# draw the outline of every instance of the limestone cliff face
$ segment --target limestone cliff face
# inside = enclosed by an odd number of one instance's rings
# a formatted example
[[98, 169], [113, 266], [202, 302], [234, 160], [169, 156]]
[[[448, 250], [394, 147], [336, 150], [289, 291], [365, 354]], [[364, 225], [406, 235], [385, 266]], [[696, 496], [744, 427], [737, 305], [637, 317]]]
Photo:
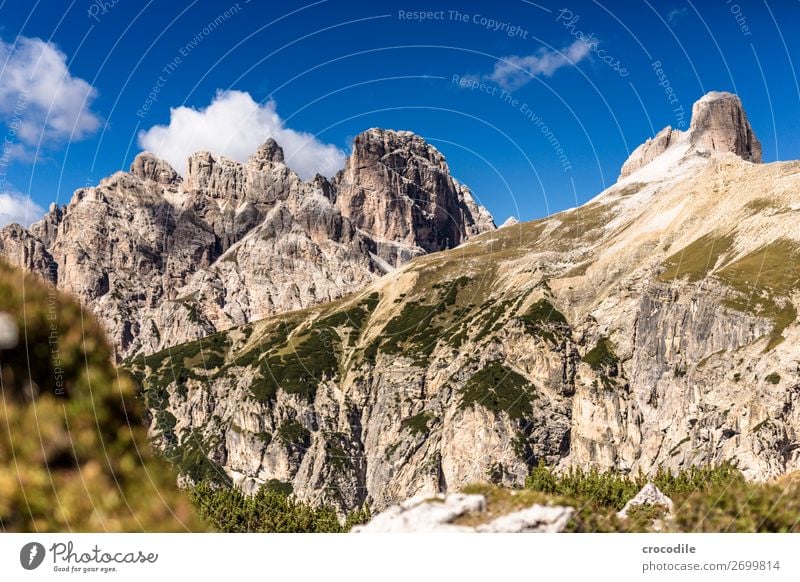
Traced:
[[374, 241], [374, 252], [381, 258], [394, 266], [399, 266], [411, 257], [455, 247], [472, 235], [494, 228], [493, 221], [486, 211], [476, 205], [469, 190], [451, 178], [447, 164], [441, 153], [419, 137], [409, 132], [371, 129], [355, 137], [352, 155], [348, 158], [344, 169], [336, 178], [336, 203], [344, 216], [352, 220], [356, 226]]
[[417, 258], [358, 292], [331, 304], [283, 314], [137, 361], [132, 368], [143, 380], [156, 442], [174, 458], [208, 458], [193, 478], [217, 478], [250, 491], [273, 479], [290, 484], [299, 498], [352, 508], [367, 502], [376, 510], [412, 496], [455, 490], [477, 480], [520, 486], [535, 463], [643, 471], [731, 461], [752, 479], [765, 479], [800, 468], [800, 326], [797, 322], [800, 235], [795, 227], [800, 207], [800, 163], [752, 164], [728, 150], [694, 150], [665, 148], [660, 164], [643, 166], [583, 206], [530, 223], [514, 224], [476, 237], [453, 250]]
[[730, 93], [722, 92], [710, 92], [697, 101], [693, 106], [690, 128], [684, 132], [667, 126], [656, 135], [635, 149], [622, 167], [620, 178], [621, 180], [661, 158], [663, 164], [671, 161], [663, 155], [671, 153], [673, 158], [686, 160], [694, 156], [708, 156], [714, 153], [731, 153], [746, 161], [757, 163], [762, 163], [761, 145], [750, 125], [739, 97]]
[[299, 200], [277, 202], [262, 221], [241, 240], [232, 246], [209, 268], [200, 269], [180, 291], [196, 308], [198, 316], [211, 323], [214, 329], [224, 329], [278, 313], [336, 299], [347, 292], [361, 288], [372, 282], [381, 271], [381, 266], [371, 258], [367, 242], [349, 221], [343, 218], [321, 191], [309, 191]]
[[[285, 165], [283, 151], [273, 139], [268, 140], [243, 164], [201, 151], [190, 157], [186, 176], [182, 178], [167, 163], [146, 152], [137, 156], [128, 172], [118, 172], [93, 188], [78, 189], [66, 207], [52, 206], [46, 216], [27, 230], [14, 224], [0, 231], [0, 252], [14, 264], [45, 276], [86, 304], [102, 321], [120, 359], [156, 350], [278, 313], [336, 299], [360, 288], [417, 253], [446, 248], [494, 226], [486, 210], [475, 205], [467, 189], [451, 180], [441, 155], [417, 136], [404, 132], [395, 145], [407, 143], [392, 155], [396, 167], [404, 166], [403, 157], [428, 156], [440, 174], [424, 183], [430, 194], [424, 210], [438, 217], [433, 223], [410, 212], [397, 216], [390, 210], [403, 185], [372, 183], [369, 174], [354, 175], [353, 189], [366, 179], [375, 205], [343, 212], [337, 201], [347, 201], [335, 184], [320, 176], [306, 183]], [[413, 250], [397, 254], [388, 264], [377, 249], [406, 245], [413, 240]], [[393, 223], [391, 230], [361, 229], [358, 224], [384, 224]], [[363, 217], [363, 212], [386, 212], [386, 216]], [[359, 145], [370, 141], [366, 134], [355, 138]], [[440, 223], [450, 229], [443, 235], [438, 230]]]
[[39, 237], [37, 237], [24, 228], [17, 224], [12, 224], [3, 229], [0, 239], [0, 253], [14, 266], [37, 274], [49, 282], [57, 281], [58, 266], [49, 252], [46, 246]]
[[166, 162], [157, 158], [148, 152], [144, 152], [135, 158], [130, 169], [131, 174], [145, 181], [152, 181], [165, 186], [177, 185], [180, 181], [180, 178], [175, 170]]
[[711, 92], [695, 103], [693, 107], [690, 131], [690, 142], [699, 151], [731, 152], [745, 160], [756, 163], [762, 163], [761, 144], [753, 132], [738, 96], [722, 92]]

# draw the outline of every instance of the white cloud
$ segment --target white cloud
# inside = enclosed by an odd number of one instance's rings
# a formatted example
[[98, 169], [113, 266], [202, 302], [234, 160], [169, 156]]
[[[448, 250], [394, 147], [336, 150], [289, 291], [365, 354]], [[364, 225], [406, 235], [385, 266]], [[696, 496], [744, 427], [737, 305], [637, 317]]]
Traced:
[[577, 39], [570, 45], [558, 51], [552, 50], [542, 47], [533, 54], [526, 56], [519, 56], [513, 55], [502, 58], [495, 63], [493, 72], [486, 77], [505, 89], [511, 91], [517, 89], [531, 81], [533, 76], [542, 75], [547, 77], [551, 76], [559, 69], [568, 65], [575, 65], [586, 57], [591, 50], [592, 44]]
[[35, 221], [39, 220], [44, 214], [44, 209], [34, 202], [27, 196], [18, 193], [8, 192], [0, 192], [0, 228], [12, 223], [19, 223], [26, 227]]
[[54, 141], [81, 139], [95, 132], [100, 125], [100, 119], [89, 109], [98, 92], [88, 83], [70, 74], [66, 61], [66, 55], [54, 45], [40, 39], [19, 36], [13, 44], [0, 40], [0, 114], [7, 129], [7, 138], [23, 144], [36, 145], [42, 137], [43, 143], [50, 144]]
[[171, 109], [169, 124], [155, 126], [139, 133], [138, 142], [140, 146], [168, 162], [180, 173], [185, 172], [187, 158], [196, 151], [205, 150], [239, 161], [245, 161], [267, 138], [272, 137], [284, 150], [286, 164], [306, 180], [317, 173], [330, 177], [343, 167], [345, 155], [343, 151], [333, 145], [320, 142], [314, 135], [286, 128], [276, 109], [274, 100], [259, 105], [246, 91], [220, 91], [205, 109], [196, 109], [183, 106]]

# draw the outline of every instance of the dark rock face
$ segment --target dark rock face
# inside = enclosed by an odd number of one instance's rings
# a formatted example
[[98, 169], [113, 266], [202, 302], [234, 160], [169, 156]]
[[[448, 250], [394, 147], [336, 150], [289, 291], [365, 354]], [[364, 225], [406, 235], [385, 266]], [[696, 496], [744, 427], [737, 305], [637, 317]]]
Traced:
[[337, 194], [336, 202], [343, 215], [349, 218], [375, 241], [375, 251], [381, 258], [394, 266], [401, 264], [410, 257], [457, 246], [471, 234], [493, 229], [494, 225], [490, 217], [475, 204], [467, 190], [452, 179], [444, 156], [420, 137], [410, 132], [370, 129], [355, 138], [352, 156], [348, 158], [344, 169], [335, 179]]
[[[46, 277], [63, 290], [75, 295], [100, 318], [120, 358], [153, 351], [280, 312], [329, 301], [360, 288], [392, 268], [419, 254], [460, 244], [466, 237], [494, 227], [488, 212], [474, 204], [468, 190], [450, 178], [443, 156], [420, 138], [409, 133], [383, 132], [387, 137], [380, 155], [392, 169], [375, 182], [375, 172], [355, 173], [355, 180], [367, 180], [367, 185], [349, 184], [344, 197], [341, 183], [318, 176], [306, 183], [285, 165], [283, 150], [272, 138], [266, 141], [244, 164], [202, 151], [190, 157], [184, 179], [167, 163], [144, 151], [135, 158], [128, 173], [120, 172], [102, 181], [97, 187], [78, 190], [66, 207], [51, 206], [49, 213], [28, 230], [14, 224], [0, 231], [0, 252], [14, 264]], [[363, 151], [378, 147], [370, 132], [357, 137], [356, 153], [347, 165], [353, 168], [365, 163]], [[370, 192], [370, 205], [353, 204], [350, 188]], [[388, 265], [381, 257], [392, 255]]]

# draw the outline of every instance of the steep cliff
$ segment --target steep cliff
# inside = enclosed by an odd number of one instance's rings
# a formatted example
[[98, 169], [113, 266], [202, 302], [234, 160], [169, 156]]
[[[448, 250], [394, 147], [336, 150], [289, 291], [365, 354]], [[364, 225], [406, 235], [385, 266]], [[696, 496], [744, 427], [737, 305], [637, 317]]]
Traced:
[[373, 128], [357, 136], [354, 142], [352, 155], [347, 159], [345, 169], [335, 177], [336, 203], [344, 216], [351, 219], [360, 231], [365, 232], [373, 242], [373, 252], [393, 266], [399, 266], [412, 257], [457, 246], [471, 235], [493, 229], [493, 220], [486, 210], [475, 204], [469, 189], [455, 181], [450, 175], [445, 159], [440, 152], [412, 133], [392, 131]]
[[691, 125], [689, 131], [691, 144], [698, 152], [731, 152], [745, 160], [757, 163], [762, 163], [761, 144], [753, 132], [738, 96], [723, 92], [712, 92], [707, 94], [693, 105]]
[[[503, 485], [519, 485], [536, 462], [641, 471], [732, 462], [749, 478], [765, 479], [800, 468], [800, 371], [796, 362], [800, 327], [797, 322], [800, 235], [795, 226], [800, 210], [800, 162], [753, 164], [736, 154], [754, 158], [755, 137], [740, 151], [741, 126], [693, 121], [694, 131], [646, 156], [647, 162], [585, 205], [531, 223], [514, 224], [473, 238], [452, 251], [419, 257], [353, 295], [329, 304], [278, 316], [128, 363], [142, 379], [158, 444], [175, 456], [200, 455], [212, 463], [199, 478], [215, 478], [251, 490], [272, 479], [291, 484], [299, 498], [353, 508], [367, 502], [377, 509], [415, 495], [457, 490], [469, 482], [490, 480]], [[715, 97], [703, 99], [694, 112], [707, 120], [704, 107], [716, 112]], [[714, 148], [699, 147], [712, 127]]]

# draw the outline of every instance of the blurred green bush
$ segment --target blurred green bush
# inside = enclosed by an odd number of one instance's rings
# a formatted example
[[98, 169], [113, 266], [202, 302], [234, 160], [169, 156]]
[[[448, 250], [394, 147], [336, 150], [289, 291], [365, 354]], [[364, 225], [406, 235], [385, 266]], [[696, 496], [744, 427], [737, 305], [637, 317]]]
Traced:
[[[111, 350], [98, 323], [74, 301], [38, 279], [0, 262], [0, 312], [5, 340], [0, 349], [0, 531], [180, 531], [206, 529], [176, 486], [176, 476], [156, 455], [148, 443], [141, 402], [137, 398], [134, 380], [113, 366]], [[8, 340], [16, 327], [17, 341]]]

